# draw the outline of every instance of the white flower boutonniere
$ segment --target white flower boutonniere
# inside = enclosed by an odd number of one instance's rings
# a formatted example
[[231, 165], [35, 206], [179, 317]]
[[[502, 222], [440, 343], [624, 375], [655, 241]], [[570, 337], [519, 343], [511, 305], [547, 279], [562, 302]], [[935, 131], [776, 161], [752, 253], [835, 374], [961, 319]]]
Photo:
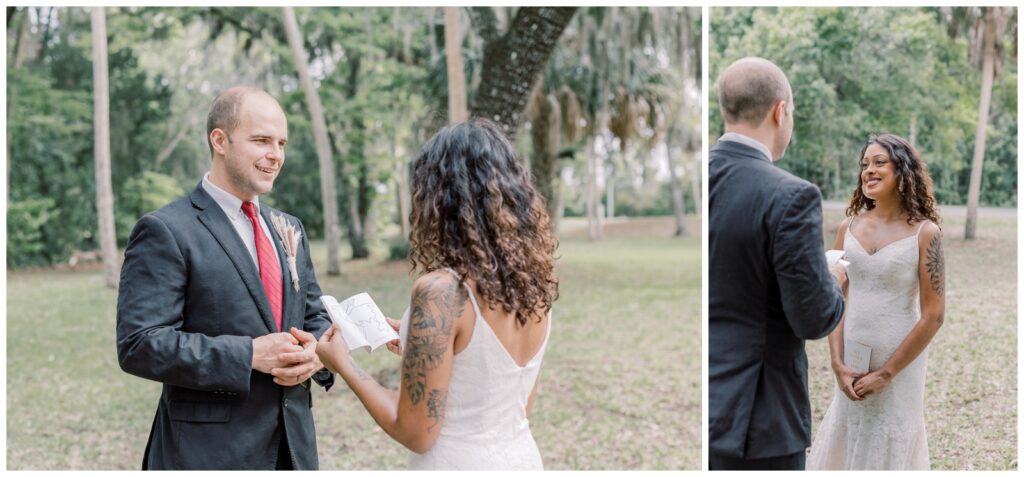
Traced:
[[271, 219], [275, 228], [282, 240], [283, 246], [285, 251], [293, 286], [295, 291], [299, 291], [299, 278], [297, 272], [296, 257], [299, 244], [301, 240], [302, 234], [295, 226], [291, 224], [280, 214], [271, 214]]

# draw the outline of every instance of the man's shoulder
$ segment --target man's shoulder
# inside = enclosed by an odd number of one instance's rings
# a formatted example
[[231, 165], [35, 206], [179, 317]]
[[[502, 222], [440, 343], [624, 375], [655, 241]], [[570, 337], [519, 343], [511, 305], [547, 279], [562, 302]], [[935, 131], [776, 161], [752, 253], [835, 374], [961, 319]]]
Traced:
[[195, 215], [197, 210], [193, 205], [188, 195], [177, 199], [154, 211], [147, 213], [143, 217], [152, 217], [169, 224], [177, 223], [187, 216]]
[[[804, 192], [818, 189], [815, 185], [770, 162], [741, 153], [737, 154], [727, 150], [712, 151], [712, 166], [719, 166], [712, 168], [722, 170], [726, 169], [741, 170], [746, 170], [753, 180], [751, 186], [760, 188], [771, 189], [783, 192]], [[725, 159], [719, 162], [718, 158]]]
[[791, 193], [807, 194], [813, 192], [817, 193], [820, 192], [817, 186], [812, 183], [785, 170], [776, 167], [778, 178], [778, 186], [780, 190]]

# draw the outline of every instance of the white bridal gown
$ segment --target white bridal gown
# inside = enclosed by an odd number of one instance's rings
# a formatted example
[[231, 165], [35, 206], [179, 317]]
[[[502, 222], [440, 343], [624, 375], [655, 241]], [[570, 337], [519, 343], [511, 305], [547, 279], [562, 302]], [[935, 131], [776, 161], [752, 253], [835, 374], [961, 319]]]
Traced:
[[[424, 454], [409, 453], [408, 468], [416, 470], [543, 470], [543, 465], [539, 451], [531, 433], [526, 413], [527, 402], [536, 382], [551, 328], [550, 312], [547, 317], [547, 329], [544, 341], [540, 348], [525, 366], [520, 367], [503, 346], [482, 316], [473, 292], [467, 284], [466, 288], [475, 313], [475, 322], [473, 334], [467, 346], [454, 356], [444, 421], [434, 446]], [[404, 350], [409, 318], [408, 309], [402, 318], [402, 345]]]
[[[837, 470], [892, 470], [929, 469], [930, 464], [924, 414], [924, 400], [927, 354], [926, 348], [913, 362], [893, 378], [892, 382], [878, 393], [856, 402], [849, 400], [837, 386], [833, 400], [814, 439], [806, 469]], [[871, 347], [869, 370], [873, 371], [882, 367], [920, 318], [918, 236], [923, 224], [915, 234], [896, 241], [869, 255], [849, 230], [845, 233], [844, 248], [848, 262], [849, 291], [844, 322], [844, 337]]]

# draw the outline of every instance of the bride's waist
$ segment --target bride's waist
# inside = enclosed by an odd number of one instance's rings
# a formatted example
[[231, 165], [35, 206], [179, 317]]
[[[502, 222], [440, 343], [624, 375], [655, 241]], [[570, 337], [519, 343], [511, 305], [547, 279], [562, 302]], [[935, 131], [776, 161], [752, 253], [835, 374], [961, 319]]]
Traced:
[[499, 420], [479, 419], [474, 419], [469, 416], [462, 417], [447, 417], [439, 432], [439, 436], [456, 440], [464, 440], [469, 439], [479, 442], [499, 442], [531, 436], [528, 419], [503, 419]]

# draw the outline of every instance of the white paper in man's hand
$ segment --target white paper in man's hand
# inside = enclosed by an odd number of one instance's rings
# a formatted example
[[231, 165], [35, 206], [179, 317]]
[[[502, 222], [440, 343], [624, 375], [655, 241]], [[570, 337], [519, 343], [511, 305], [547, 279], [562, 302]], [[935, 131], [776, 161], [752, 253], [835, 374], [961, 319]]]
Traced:
[[850, 262], [843, 259], [846, 251], [840, 250], [827, 250], [826, 253], [826, 259], [829, 266], [833, 266], [837, 263], [842, 263], [844, 267], [849, 267]]

